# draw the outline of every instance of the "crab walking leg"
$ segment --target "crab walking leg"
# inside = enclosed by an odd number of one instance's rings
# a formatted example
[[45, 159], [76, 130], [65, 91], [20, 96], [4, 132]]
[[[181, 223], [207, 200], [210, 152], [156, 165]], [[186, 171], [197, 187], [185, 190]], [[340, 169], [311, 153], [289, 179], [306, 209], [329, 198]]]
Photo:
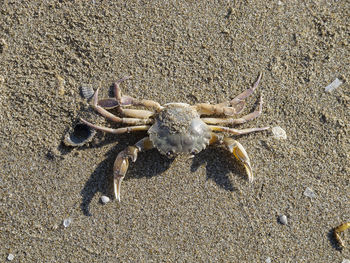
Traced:
[[114, 89], [115, 97], [118, 102], [120, 106], [144, 106], [148, 108], [154, 109], [158, 111], [159, 111], [164, 108], [159, 104], [159, 103], [152, 100], [147, 100], [141, 99], [143, 100], [138, 100], [132, 97], [124, 95], [122, 95], [121, 90], [119, 84], [123, 81], [131, 77], [126, 77], [114, 83]]
[[252, 87], [243, 92], [237, 96], [232, 100], [231, 99], [230, 103], [232, 106], [237, 105], [243, 102], [244, 104], [244, 100], [253, 93], [256, 88], [257, 88], [262, 77], [262, 73], [260, 71], [258, 78], [254, 84], [253, 83]]
[[345, 222], [347, 223], [344, 223], [340, 225], [334, 229], [334, 234], [335, 238], [340, 245], [341, 247], [345, 247], [345, 245], [342, 239], [341, 238], [340, 233], [348, 229], [349, 227], [350, 229], [350, 222]]
[[236, 114], [238, 114], [244, 109], [245, 103], [245, 99], [253, 93], [254, 91], [258, 86], [262, 76], [262, 73], [260, 73], [258, 78], [256, 82], [252, 85], [252, 87], [243, 92], [234, 98], [233, 100], [213, 105], [204, 103], [198, 104], [194, 106], [197, 111], [202, 115], [206, 115], [223, 114], [228, 116], [232, 116]]
[[206, 103], [202, 103], [191, 106], [201, 115], [221, 115], [223, 114], [227, 116], [232, 116], [240, 112], [241, 110], [238, 111], [236, 108], [232, 107], [228, 107], [224, 104], [226, 103], [216, 104], [214, 105]]
[[152, 143], [148, 137], [146, 137], [139, 141], [133, 146], [129, 146], [118, 154], [116, 159], [114, 163], [113, 171], [114, 179], [114, 190], [116, 199], [120, 202], [120, 197], [121, 185], [122, 181], [124, 178], [129, 166], [129, 160], [130, 158], [132, 162], [135, 162], [137, 158], [138, 153], [153, 148], [153, 144]]
[[263, 131], [269, 129], [269, 127], [258, 128], [240, 129], [242, 130], [231, 128], [230, 128], [222, 126], [218, 126], [208, 125], [209, 128], [213, 131], [217, 131], [230, 133], [235, 135], [239, 135], [246, 134], [254, 132]]
[[115, 122], [117, 122], [134, 125], [147, 124], [151, 123], [154, 121], [153, 120], [146, 118], [139, 119], [135, 118], [121, 118], [111, 113], [104, 108], [99, 105], [98, 104], [98, 93], [99, 89], [97, 89], [93, 97], [92, 103], [92, 107], [99, 113], [103, 116]]
[[205, 122], [207, 124], [220, 124], [222, 125], [229, 124], [233, 125], [238, 124], [242, 124], [246, 122], [254, 119], [261, 115], [262, 111], [262, 107], [263, 101], [261, 96], [260, 98], [260, 102], [258, 108], [253, 112], [242, 117], [237, 119], [231, 118], [201, 118], [201, 120]]
[[96, 125], [89, 122], [81, 118], [80, 121], [92, 128], [105, 132], [115, 134], [119, 134], [132, 132], [137, 131], [145, 131], [149, 129], [150, 127], [149, 125], [133, 126], [126, 127], [115, 129], [110, 128]]
[[154, 112], [146, 110], [130, 109], [125, 109], [121, 108], [119, 109], [122, 114], [129, 117], [144, 119], [147, 119], [153, 116], [154, 114]]
[[217, 143], [224, 144], [227, 149], [235, 156], [237, 160], [241, 161], [245, 167], [249, 182], [253, 182], [253, 178], [254, 179], [252, 170], [249, 157], [243, 146], [237, 141], [231, 138], [227, 137], [223, 137], [214, 133], [212, 133], [212, 137], [210, 141], [210, 144]]

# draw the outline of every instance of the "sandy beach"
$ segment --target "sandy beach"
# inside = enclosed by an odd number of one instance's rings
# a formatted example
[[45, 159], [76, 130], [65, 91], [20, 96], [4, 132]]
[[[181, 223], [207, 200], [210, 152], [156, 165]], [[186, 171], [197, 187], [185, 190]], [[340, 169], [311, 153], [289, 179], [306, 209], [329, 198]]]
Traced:
[[[333, 238], [333, 227], [350, 220], [350, 1], [329, 1], [124, 1], [0, 1], [0, 244], [0, 261], [25, 262], [302, 262], [345, 262], [350, 259], [350, 229], [341, 234], [347, 248], [341, 248]], [[249, 183], [244, 168], [224, 147], [211, 146], [191, 159], [182, 156], [172, 161], [154, 149], [138, 155], [137, 162], [131, 164], [123, 182], [120, 203], [114, 199], [112, 188], [113, 162], [119, 152], [146, 136], [145, 132], [115, 135], [98, 132], [92, 141], [81, 147], [67, 147], [62, 142], [66, 133], [83, 117], [94, 123], [114, 128], [119, 126], [98, 115], [80, 93], [80, 86], [100, 87], [100, 97], [108, 97], [112, 83], [130, 74], [133, 78], [121, 84], [122, 92], [135, 98], [156, 100], [161, 104], [174, 102], [215, 104], [232, 99], [251, 86], [260, 73], [264, 74], [259, 87], [248, 99], [243, 115], [253, 112], [262, 95], [264, 100], [262, 116], [234, 128], [281, 127], [286, 133], [287, 139], [276, 139], [271, 130], [234, 137], [244, 146], [251, 160], [255, 178], [254, 183]], [[340, 85], [330, 93], [324, 89], [337, 78]], [[101, 204], [101, 195], [112, 199], [108, 204]]]

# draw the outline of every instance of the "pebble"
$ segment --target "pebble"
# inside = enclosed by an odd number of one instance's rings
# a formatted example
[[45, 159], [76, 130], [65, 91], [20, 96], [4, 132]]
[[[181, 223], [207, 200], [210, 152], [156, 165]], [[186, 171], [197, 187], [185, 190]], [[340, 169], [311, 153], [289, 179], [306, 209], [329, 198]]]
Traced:
[[275, 128], [274, 126], [271, 130], [274, 136], [274, 138], [279, 139], [277, 140], [282, 139], [287, 139], [287, 137], [286, 133], [281, 127], [277, 126]]
[[279, 222], [283, 225], [287, 225], [288, 223], [287, 216], [286, 215], [283, 215], [279, 216]]
[[265, 261], [265, 263], [271, 263], [272, 262], [270, 257], [267, 257]]
[[315, 198], [316, 196], [316, 195], [312, 189], [308, 187], [307, 187], [304, 192], [304, 195], [311, 198]]
[[107, 196], [101, 196], [101, 202], [104, 204], [108, 204], [106, 203], [110, 202], [110, 198]]
[[350, 263], [350, 260], [348, 259], [343, 259], [342, 263]]
[[332, 82], [332, 83], [325, 87], [325, 92], [331, 92], [337, 88], [341, 85], [343, 84], [343, 82], [337, 78]]
[[71, 224], [72, 220], [71, 218], [66, 218], [68, 219], [64, 219], [63, 222], [63, 226], [66, 228]]
[[14, 259], [14, 255], [13, 254], [9, 254], [7, 257], [8, 262], [9, 261], [12, 261]]

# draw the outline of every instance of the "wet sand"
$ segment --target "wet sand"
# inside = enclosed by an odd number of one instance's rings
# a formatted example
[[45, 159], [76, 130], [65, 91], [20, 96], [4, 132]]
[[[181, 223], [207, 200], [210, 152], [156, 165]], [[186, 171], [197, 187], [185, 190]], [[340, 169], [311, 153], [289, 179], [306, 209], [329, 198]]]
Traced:
[[[3, 2], [0, 8], [0, 158], [1, 162], [0, 259], [4, 262], [11, 253], [14, 257], [13, 262], [100, 262], [267, 262], [337, 262], [350, 258], [350, 248], [339, 249], [332, 236], [332, 228], [350, 219], [350, 109], [349, 69], [350, 45], [350, 5], [348, 1], [278, 1], [266, 3], [255, 1], [236, 3], [227, 1], [183, 3], [179, 1], [143, 3], [138, 1], [116, 4], [89, 1], [73, 3], [63, 1]], [[121, 204], [113, 200], [104, 206], [100, 201], [102, 195], [113, 197], [111, 189], [111, 174], [113, 162], [118, 152], [145, 136], [142, 132], [117, 136], [99, 132], [88, 145], [77, 148], [66, 147], [61, 143], [65, 133], [82, 116], [98, 124], [117, 127], [92, 111], [87, 101], [79, 95], [79, 86], [101, 87], [101, 96], [108, 96], [109, 86], [118, 79], [131, 74], [134, 78], [122, 84], [123, 92], [134, 97], [152, 99], [162, 104], [173, 102], [197, 103], [201, 102], [218, 103], [235, 97], [254, 82], [260, 71], [264, 73], [260, 87], [247, 101], [246, 114], [254, 110], [262, 93], [264, 99], [263, 114], [258, 118], [238, 128], [281, 126], [287, 133], [287, 140], [276, 140], [270, 131], [236, 137], [250, 155], [256, 180], [250, 184], [241, 165], [221, 147], [211, 147], [197, 155], [194, 159], [180, 158], [171, 161], [154, 150], [139, 155], [137, 162], [131, 165], [122, 187]], [[329, 94], [323, 89], [338, 77], [344, 84]], [[278, 221], [280, 215], [286, 215], [288, 222], [285, 226]], [[350, 234], [348, 230], [342, 236], [350, 247]], [[313, 190], [314, 196], [303, 195], [307, 187]], [[68, 227], [63, 227], [63, 220], [68, 218], [72, 220]]]

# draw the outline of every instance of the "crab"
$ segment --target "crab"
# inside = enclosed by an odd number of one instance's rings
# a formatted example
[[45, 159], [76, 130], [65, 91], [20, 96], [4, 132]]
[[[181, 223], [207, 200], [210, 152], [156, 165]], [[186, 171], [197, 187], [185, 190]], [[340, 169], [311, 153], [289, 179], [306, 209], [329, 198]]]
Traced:
[[[162, 106], [157, 101], [141, 99], [141, 100], [122, 94], [120, 87], [120, 83], [132, 77], [125, 77], [114, 83], [114, 98], [110, 98], [99, 100], [98, 95], [99, 89], [96, 90], [92, 99], [92, 107], [99, 113], [106, 118], [118, 123], [124, 124], [129, 126], [114, 129], [93, 124], [83, 119], [81, 121], [92, 128], [101, 131], [114, 134], [119, 134], [140, 131], [145, 131], [149, 135], [138, 141], [135, 145], [129, 146], [118, 154], [115, 160], [113, 168], [115, 198], [120, 201], [121, 184], [127, 172], [129, 165], [129, 159], [133, 162], [135, 162], [139, 153], [154, 148], [158, 149], [160, 153], [172, 158], [180, 154], [187, 154], [191, 156], [196, 154], [207, 148], [207, 146], [215, 144], [222, 144], [244, 165], [248, 178], [249, 182], [253, 182], [253, 174], [250, 160], [246, 151], [239, 142], [229, 137], [227, 137], [217, 132], [222, 132], [237, 135], [247, 134], [253, 132], [263, 131], [269, 129], [269, 127], [242, 129], [241, 130], [223, 126], [242, 124], [259, 116], [262, 112], [262, 107], [263, 101], [261, 96], [259, 104], [255, 111], [239, 118], [234, 118], [237, 114], [241, 113], [245, 105], [245, 99], [252, 94], [257, 87], [263, 75], [260, 73], [255, 83], [249, 88], [231, 100], [216, 104], [201, 103], [193, 105], [185, 103], [168, 103]], [[117, 108], [123, 117], [118, 117], [107, 110]], [[134, 108], [140, 106], [144, 108]]]
[[345, 244], [342, 239], [340, 235], [340, 233], [345, 231], [346, 230], [350, 228], [350, 222], [346, 222], [338, 226], [334, 229], [334, 236], [338, 243], [342, 248], [345, 248], [346, 247]]

